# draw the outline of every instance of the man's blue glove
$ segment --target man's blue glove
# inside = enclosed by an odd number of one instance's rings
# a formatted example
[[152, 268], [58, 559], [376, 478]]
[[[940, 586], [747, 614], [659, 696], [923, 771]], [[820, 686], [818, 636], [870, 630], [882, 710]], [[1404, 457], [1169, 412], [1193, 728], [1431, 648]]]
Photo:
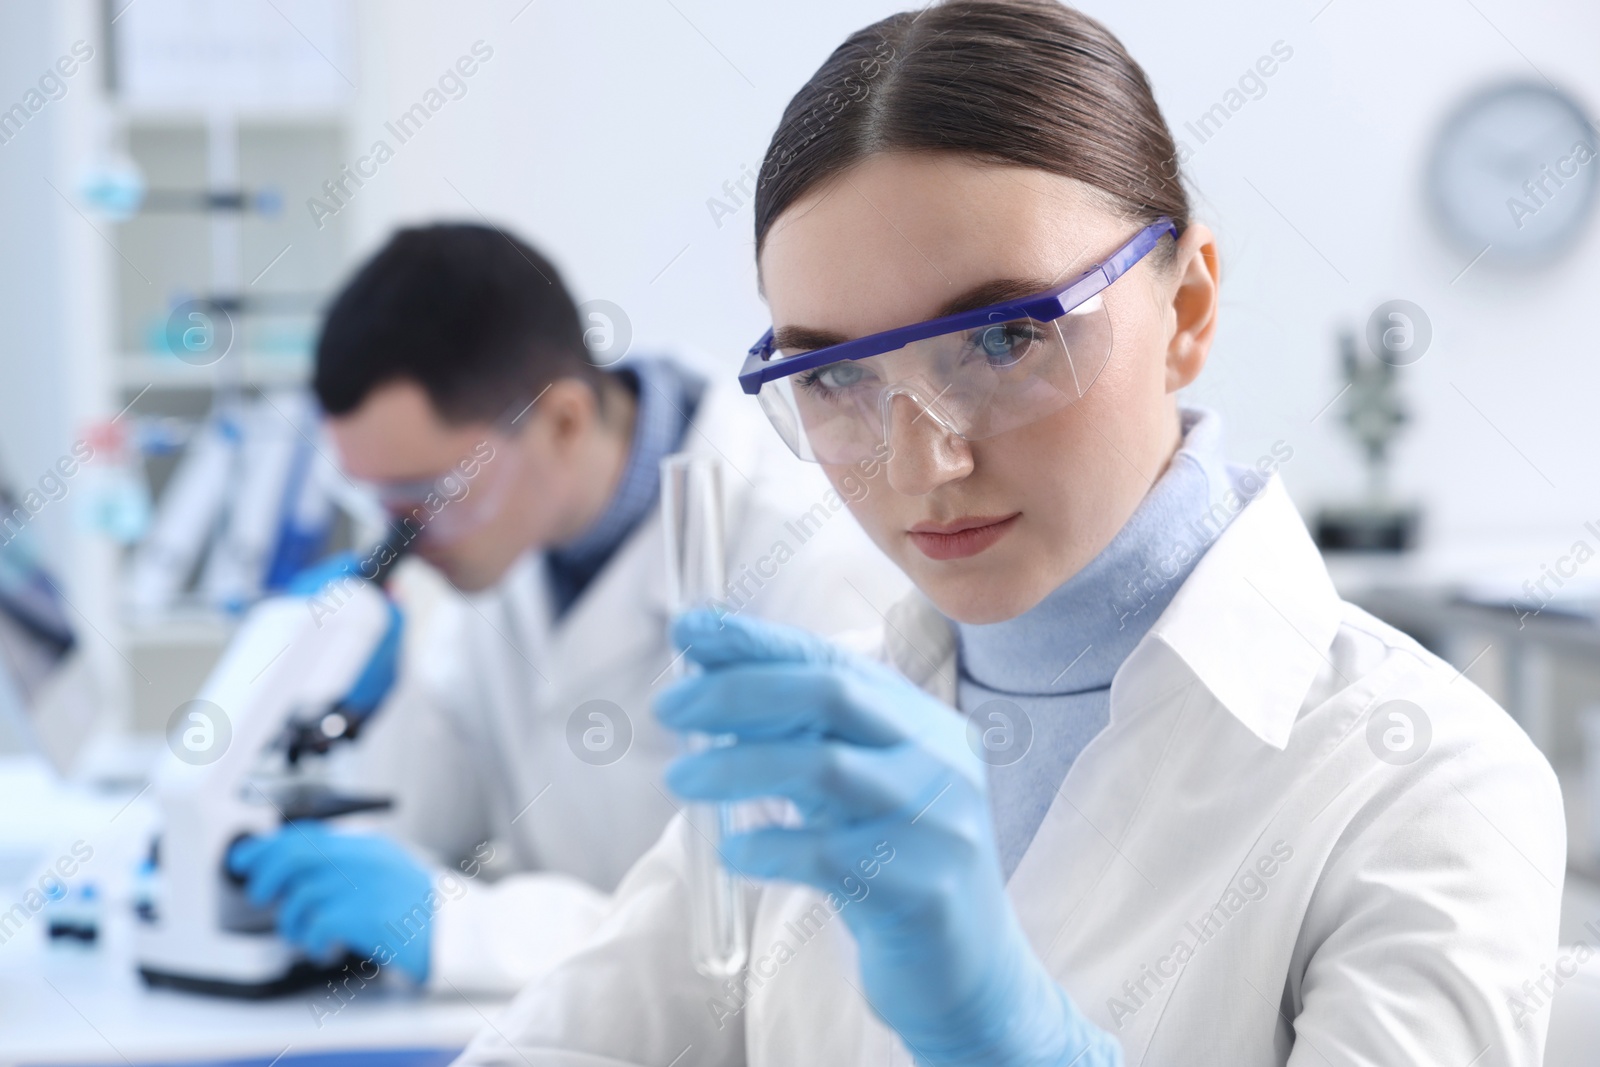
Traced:
[[333, 962], [347, 950], [385, 965], [395, 965], [421, 984], [429, 972], [433, 913], [437, 905], [429, 872], [394, 842], [377, 835], [335, 833], [319, 822], [290, 822], [271, 836], [246, 838], [235, 845], [227, 856], [230, 870], [246, 878], [246, 897], [258, 907], [277, 904], [277, 927], [282, 937], [316, 961]]
[[[393, 687], [397, 676], [403, 631], [403, 616], [392, 600], [388, 600], [389, 625], [381, 641], [373, 651], [363, 671], [341, 702], [344, 711], [357, 721], [363, 721], [375, 711]], [[327, 616], [333, 616], [342, 600], [339, 591], [345, 583], [359, 580], [364, 574], [375, 573], [374, 565], [362, 559], [352, 550], [333, 555], [298, 574], [290, 582], [286, 591], [288, 595], [315, 598], [326, 595], [328, 599]]]
[[289, 581], [285, 591], [288, 595], [305, 596], [315, 595], [326, 587], [346, 578], [361, 578], [362, 560], [355, 551], [346, 550], [331, 555], [295, 574]]
[[669, 686], [655, 701], [657, 716], [671, 729], [734, 736], [738, 743], [685, 756], [668, 767], [667, 783], [687, 799], [722, 802], [781, 795], [794, 803], [804, 818], [803, 828], [766, 828], [727, 837], [721, 851], [731, 865], [754, 877], [800, 883], [841, 895], [873, 869], [871, 890], [843, 910], [858, 945], [862, 980], [870, 1004], [924, 1064], [1051, 1064], [1102, 1067], [1122, 1064], [1117, 1041], [1085, 1019], [1033, 952], [1006, 896], [987, 805], [985, 767], [966, 744], [966, 720], [886, 667], [852, 655], [798, 629], [695, 610], [676, 619], [672, 638], [703, 671]]

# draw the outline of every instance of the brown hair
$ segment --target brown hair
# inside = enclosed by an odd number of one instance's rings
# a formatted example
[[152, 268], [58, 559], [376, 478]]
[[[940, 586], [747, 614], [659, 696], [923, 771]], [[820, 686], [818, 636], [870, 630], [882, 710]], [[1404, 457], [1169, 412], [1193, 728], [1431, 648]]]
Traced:
[[[1056, 0], [946, 0], [924, 10], [893, 15], [854, 33], [831, 54], [788, 104], [761, 167], [754, 208], [757, 255], [774, 220], [809, 189], [878, 152], [906, 149], [955, 153], [994, 163], [1031, 167], [1078, 180], [1106, 195], [1112, 207], [1143, 223], [1169, 215], [1182, 233], [1191, 216], [1173, 139], [1142, 70], [1105, 26]], [[1167, 240], [1157, 252], [1170, 260], [1174, 244]]]

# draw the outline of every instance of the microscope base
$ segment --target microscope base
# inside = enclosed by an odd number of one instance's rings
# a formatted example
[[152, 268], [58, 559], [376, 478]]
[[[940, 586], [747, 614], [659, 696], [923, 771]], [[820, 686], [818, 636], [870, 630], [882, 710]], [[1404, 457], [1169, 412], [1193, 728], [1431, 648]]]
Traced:
[[1318, 513], [1312, 526], [1317, 547], [1325, 551], [1388, 553], [1404, 552], [1417, 547], [1421, 522], [1421, 509], [1414, 506], [1353, 505], [1328, 507]]
[[303, 960], [295, 962], [287, 972], [273, 978], [250, 982], [165, 971], [145, 966], [139, 968], [140, 977], [152, 988], [166, 988], [212, 996], [251, 1000], [268, 999], [300, 991], [342, 977], [347, 967], [359, 967], [365, 963], [361, 958], [352, 954], [332, 965], [319, 965]]

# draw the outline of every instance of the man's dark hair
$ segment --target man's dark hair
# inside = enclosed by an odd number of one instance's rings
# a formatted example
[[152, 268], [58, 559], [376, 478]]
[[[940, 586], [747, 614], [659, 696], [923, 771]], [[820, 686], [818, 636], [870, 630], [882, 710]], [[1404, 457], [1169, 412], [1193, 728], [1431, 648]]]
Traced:
[[495, 421], [513, 403], [529, 401], [560, 377], [580, 377], [600, 389], [603, 372], [589, 360], [577, 308], [554, 267], [533, 248], [502, 230], [480, 225], [440, 224], [401, 230], [363, 266], [338, 295], [325, 318], [317, 347], [313, 386], [324, 410], [335, 417], [355, 410], [376, 388], [400, 379], [420, 384], [445, 422]]

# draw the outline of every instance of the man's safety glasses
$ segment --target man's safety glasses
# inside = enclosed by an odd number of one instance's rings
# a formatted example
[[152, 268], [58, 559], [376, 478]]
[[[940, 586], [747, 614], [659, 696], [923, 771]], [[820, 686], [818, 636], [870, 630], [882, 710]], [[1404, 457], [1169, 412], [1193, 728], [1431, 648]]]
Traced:
[[1112, 349], [1112, 326], [1101, 294], [1170, 234], [1177, 240], [1179, 230], [1170, 218], [1164, 216], [1068, 283], [1025, 298], [952, 314], [809, 351], [777, 351], [771, 329], [753, 346], [738, 378], [745, 393], [755, 395], [782, 438], [801, 459], [831, 464], [855, 462], [876, 454], [887, 440], [894, 399], [902, 396], [945, 431], [975, 441], [1029, 424], [1083, 397], [1108, 360]]
[[420, 535], [432, 544], [452, 544], [484, 526], [498, 513], [515, 478], [519, 464], [513, 442], [532, 403], [524, 398], [509, 405], [472, 449], [449, 469], [429, 478], [360, 481], [389, 518], [409, 537]]

